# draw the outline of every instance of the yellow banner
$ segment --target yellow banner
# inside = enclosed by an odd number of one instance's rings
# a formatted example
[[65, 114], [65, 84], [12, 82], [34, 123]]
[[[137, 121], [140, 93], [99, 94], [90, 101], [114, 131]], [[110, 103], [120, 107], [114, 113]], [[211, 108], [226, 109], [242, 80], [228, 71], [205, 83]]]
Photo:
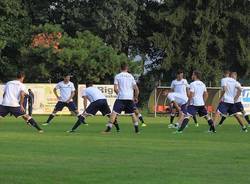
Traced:
[[[53, 90], [56, 84], [35, 84], [27, 83], [29, 84], [25, 84], [27, 90], [30, 89], [31, 89], [34, 94], [34, 101], [33, 110], [33, 114], [51, 114], [57, 102], [57, 98], [55, 96], [53, 92]], [[57, 113], [60, 114], [70, 114], [70, 113], [67, 108], [64, 108], [63, 111]], [[2, 101], [3, 91], [3, 85], [1, 85], [0, 88], [0, 102]]]

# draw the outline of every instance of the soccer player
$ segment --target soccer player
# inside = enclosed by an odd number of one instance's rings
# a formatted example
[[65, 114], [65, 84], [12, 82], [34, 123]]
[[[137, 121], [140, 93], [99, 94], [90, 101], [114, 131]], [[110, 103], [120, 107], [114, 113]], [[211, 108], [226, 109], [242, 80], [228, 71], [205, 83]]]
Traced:
[[31, 89], [28, 89], [28, 96], [29, 94], [28, 99], [28, 113], [31, 117], [32, 114], [34, 101], [34, 94]]
[[179, 93], [174, 92], [170, 92], [166, 90], [164, 93], [167, 97], [170, 102], [170, 106], [173, 106], [177, 111], [179, 115], [178, 123], [176, 125], [175, 123], [175, 128], [178, 128], [181, 124], [184, 118], [184, 116], [187, 112], [187, 107], [188, 97]]
[[34, 101], [34, 93], [30, 90], [32, 89], [28, 89], [28, 94], [26, 94], [24, 99], [24, 103], [23, 105], [25, 109], [25, 114], [26, 112], [26, 108], [28, 103], [28, 113], [31, 117], [32, 114]]
[[120, 73], [115, 76], [114, 85], [114, 90], [118, 96], [116, 100], [106, 129], [104, 132], [106, 133], [110, 132], [117, 116], [119, 114], [124, 110], [126, 114], [130, 114], [131, 115], [135, 130], [135, 133], [139, 133], [138, 121], [138, 117], [136, 115], [134, 111], [134, 103], [137, 103], [138, 101], [139, 90], [134, 78], [129, 72], [128, 74], [128, 65], [124, 63], [122, 64], [121, 65], [121, 73]]
[[33, 118], [25, 113], [25, 108], [24, 110], [23, 104], [24, 98], [26, 94], [25, 91], [26, 91], [25, 86], [23, 83], [25, 76], [24, 72], [18, 72], [16, 80], [10, 81], [7, 83], [6, 84], [4, 88], [3, 100], [1, 105], [0, 106], [0, 117], [4, 117], [9, 113], [13, 115], [17, 118], [18, 117], [22, 117], [27, 123], [28, 124], [34, 127], [41, 133], [44, 131], [41, 129]]
[[[73, 101], [73, 98], [75, 94], [75, 89], [74, 85], [70, 80], [71, 75], [69, 74], [68, 74], [64, 76], [64, 80], [58, 83], [55, 87], [53, 91], [58, 100], [58, 101], [52, 113], [49, 117], [46, 123], [42, 124], [45, 126], [49, 125], [51, 122], [51, 121], [55, 116], [58, 111], [62, 111], [63, 108], [66, 107], [72, 112], [76, 114], [78, 118], [78, 121], [83, 122], [84, 122], [84, 117], [79, 113], [75, 104]], [[58, 95], [57, 90], [60, 90], [60, 96]]]
[[196, 115], [194, 114], [198, 113], [200, 117], [204, 117], [208, 122], [209, 127], [210, 125], [210, 131], [208, 132], [213, 132], [213, 133], [217, 132], [215, 130], [214, 123], [210, 116], [209, 116], [207, 111], [205, 107], [205, 101], [207, 100], [208, 96], [206, 85], [200, 80], [201, 78], [201, 73], [198, 71], [194, 71], [192, 75], [192, 79], [193, 81], [190, 85], [190, 89], [189, 104], [187, 108], [187, 112], [182, 123], [180, 127], [177, 131], [177, 133], [182, 133], [182, 132], [188, 123], [190, 117]]
[[[184, 74], [182, 70], [178, 70], [177, 74], [176, 79], [172, 81], [171, 86], [171, 88], [172, 92], [179, 93], [183, 96], [186, 96], [188, 99], [189, 91], [189, 85], [186, 79], [184, 79]], [[175, 124], [174, 126], [173, 122], [176, 115], [176, 112], [175, 112], [173, 107], [171, 106], [170, 105], [171, 109], [170, 120], [169, 128], [175, 128]], [[199, 125], [197, 121], [196, 117], [194, 114], [193, 118], [196, 125], [198, 127]]]
[[232, 115], [236, 118], [242, 129], [242, 131], [247, 132], [247, 129], [243, 122], [243, 121], [237, 113], [241, 112], [244, 116], [248, 123], [249, 122], [249, 118], [248, 117], [245, 113], [243, 106], [241, 102], [241, 98], [240, 97], [242, 90], [241, 84], [237, 81], [237, 74], [236, 72], [232, 72], [229, 74], [231, 75], [226, 77], [221, 80], [222, 93], [222, 97], [216, 113], [215, 118], [218, 118], [219, 115], [223, 116], [222, 117], [218, 125], [222, 125], [226, 118], [228, 114]]
[[[105, 96], [103, 94], [98, 88], [94, 87], [92, 82], [86, 82], [86, 89], [83, 90], [82, 94], [84, 107], [84, 111], [82, 114], [83, 118], [83, 122], [77, 121], [71, 130], [67, 132], [75, 132], [76, 129], [83, 123], [87, 124], [85, 122], [86, 117], [91, 115], [94, 116], [99, 111], [101, 112], [103, 116], [110, 116], [111, 111], [107, 102], [107, 100]], [[118, 133], [120, 130], [119, 126], [116, 120], [114, 123]], [[87, 106], [87, 101], [91, 102], [90, 103], [88, 107]]]

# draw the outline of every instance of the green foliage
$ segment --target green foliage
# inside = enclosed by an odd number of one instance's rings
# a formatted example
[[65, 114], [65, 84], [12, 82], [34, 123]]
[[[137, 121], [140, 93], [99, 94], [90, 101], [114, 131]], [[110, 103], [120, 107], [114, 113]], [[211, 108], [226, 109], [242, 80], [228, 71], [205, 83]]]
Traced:
[[[36, 71], [28, 74], [28, 80], [42, 81], [46, 81], [50, 79], [55, 82], [62, 78], [62, 77], [65, 72], [69, 72], [73, 74], [77, 82], [84, 82], [87, 80], [92, 80], [97, 83], [102, 82], [110, 82], [115, 74], [119, 69], [120, 62], [128, 60], [126, 56], [122, 54], [118, 54], [116, 50], [111, 47], [106, 45], [99, 37], [95, 36], [89, 31], [85, 31], [83, 32], [77, 32], [74, 38], [69, 36], [65, 33], [63, 33], [63, 36], [60, 42], [59, 50], [55, 50], [54, 48], [46, 48], [42, 46], [33, 48], [31, 47], [26, 48], [22, 48], [22, 52], [21, 50], [24, 65], [29, 66], [28, 70]], [[37, 30], [41, 30], [43, 32], [49, 31], [53, 32], [56, 30], [62, 30], [56, 25], [53, 29], [53, 25], [46, 24], [44, 27], [40, 26], [34, 30], [37, 34]]]
[[189, 0], [185, 1], [166, 1], [160, 9], [150, 14], [151, 16], [156, 22], [162, 26], [161, 30], [152, 34], [149, 38], [155, 45], [156, 47], [164, 49], [166, 56], [162, 64], [162, 68], [167, 73], [175, 72], [179, 68], [183, 68], [188, 73], [196, 68], [203, 73], [203, 80], [212, 83], [212, 85], [217, 85], [223, 69], [229, 69], [236, 70], [243, 77], [249, 74], [249, 66], [250, 62], [249, 53], [249, 49], [246, 42], [249, 41], [249, 34], [247, 33], [249, 29], [249, 16], [247, 16], [247, 4], [249, 8], [249, 1], [218, 1], [214, 0], [208, 1], [198, 1]]
[[[142, 57], [149, 53], [149, 48], [153, 48], [163, 50], [165, 55], [160, 68], [153, 71], [143, 79], [151, 78], [144, 83], [148, 87], [147, 81], [155, 81], [159, 79], [159, 73], [164, 73], [164, 83], [169, 84], [178, 68], [183, 68], [188, 75], [195, 69], [199, 69], [203, 74], [203, 80], [208, 84], [217, 85], [223, 69], [228, 68], [238, 71], [240, 77], [246, 80], [250, 75], [250, 55], [249, 42], [250, 18], [249, 14], [250, 6], [250, 1], [246, 0], [237, 1], [233, 0], [223, 1], [212, 0], [208, 1], [200, 0], [188, 0], [184, 1], [174, 0], [157, 1], [153, 0], [76, 0], [72, 1], [66, 0], [0, 0], [0, 76], [4, 80], [9, 79], [12, 73], [17, 69], [31, 67], [29, 81], [45, 82], [49, 79], [58, 80], [66, 68], [72, 71], [80, 82], [90, 78], [98, 82], [112, 81], [113, 76], [118, 70], [118, 66], [121, 60], [128, 60], [125, 54], [131, 46], [134, 53], [139, 52]], [[49, 33], [60, 32], [64, 34], [60, 42], [61, 52], [56, 52], [51, 48], [30, 48], [30, 43], [34, 35], [43, 32]], [[132, 72], [141, 73], [142, 68], [137, 64], [131, 63]]]

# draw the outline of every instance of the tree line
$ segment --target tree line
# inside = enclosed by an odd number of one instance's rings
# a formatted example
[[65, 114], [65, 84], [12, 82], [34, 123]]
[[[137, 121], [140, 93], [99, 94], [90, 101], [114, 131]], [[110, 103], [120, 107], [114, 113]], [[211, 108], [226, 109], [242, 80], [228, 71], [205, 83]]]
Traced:
[[[123, 0], [0, 0], [0, 78], [3, 82], [11, 78], [17, 69], [24, 69], [27, 73], [27, 82], [55, 82], [61, 78], [62, 73], [68, 72], [73, 73], [77, 82], [84, 82], [87, 78], [99, 83], [111, 83], [114, 75], [118, 72], [120, 62], [126, 61], [130, 63], [132, 72], [141, 73], [143, 62], [146, 57], [152, 60], [156, 67], [140, 77], [141, 87], [150, 91], [159, 79], [167, 86], [179, 68], [183, 69], [188, 78], [192, 70], [199, 69], [203, 74], [203, 80], [209, 85], [218, 86], [223, 70], [228, 69], [237, 71], [241, 79], [246, 85], [250, 83], [250, 52], [249, 48], [250, 40], [250, 0], [244, 0]], [[41, 46], [32, 46], [35, 37], [41, 33], [52, 34], [61, 33], [62, 37], [53, 41], [58, 42], [59, 48], [55, 49], [53, 44], [47, 47]], [[135, 55], [141, 55], [142, 63], [130, 62]]]

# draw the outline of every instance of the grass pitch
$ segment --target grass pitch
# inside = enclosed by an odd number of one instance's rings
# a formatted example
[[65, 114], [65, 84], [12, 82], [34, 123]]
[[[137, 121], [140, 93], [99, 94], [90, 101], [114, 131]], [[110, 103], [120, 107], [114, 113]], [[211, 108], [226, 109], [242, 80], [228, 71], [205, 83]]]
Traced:
[[[75, 117], [63, 116], [57, 116], [49, 127], [44, 127], [45, 133], [39, 134], [32, 128], [28, 127], [21, 119], [17, 119], [10, 117], [0, 120], [0, 184], [101, 184], [208, 184], [246, 184], [250, 183], [250, 178], [249, 174], [250, 168], [250, 133], [243, 133], [233, 119], [228, 119], [223, 126], [218, 128], [216, 134], [211, 134], [205, 133], [208, 128], [204, 120], [199, 119], [200, 127], [196, 128], [191, 120], [188, 128], [181, 134], [171, 134], [174, 130], [167, 127], [169, 121], [166, 117], [156, 118], [144, 118], [149, 126], [142, 128], [141, 135], [135, 135], [130, 118], [126, 117], [119, 117], [121, 132], [117, 134], [113, 128], [113, 133], [109, 135], [102, 135], [100, 132], [104, 130], [107, 119], [104, 117], [92, 117], [86, 120], [90, 126], [81, 126], [77, 133], [71, 134], [64, 132], [71, 128], [75, 121]], [[34, 118], [40, 123], [45, 122], [47, 116], [35, 116]]]

